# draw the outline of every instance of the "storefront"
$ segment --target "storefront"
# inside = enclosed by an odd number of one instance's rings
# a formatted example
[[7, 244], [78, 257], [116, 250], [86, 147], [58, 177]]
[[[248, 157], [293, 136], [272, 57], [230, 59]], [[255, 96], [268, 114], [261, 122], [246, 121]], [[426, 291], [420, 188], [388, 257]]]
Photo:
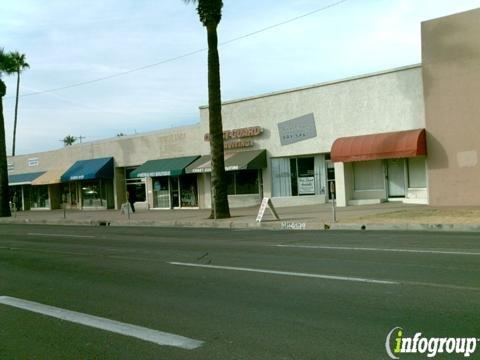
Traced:
[[146, 186], [146, 178], [134, 177], [133, 173], [138, 167], [129, 167], [125, 169], [125, 187], [128, 200], [134, 204], [135, 209], [148, 209], [147, 193]]
[[310, 196], [318, 195], [325, 196], [326, 183], [325, 168], [325, 156], [322, 154], [306, 155], [292, 157], [276, 158], [271, 158], [272, 178], [272, 197]]
[[61, 176], [62, 185], [62, 198], [70, 208], [89, 209], [109, 209], [114, 208], [113, 171], [114, 162], [112, 157], [77, 161]]
[[47, 171], [37, 178], [32, 181], [31, 198], [32, 208], [35, 206], [40, 209], [58, 209], [62, 207], [62, 186], [60, 178], [62, 174], [66, 171], [66, 168], [60, 168]]
[[345, 200], [349, 205], [360, 204], [371, 204], [386, 201], [400, 201], [408, 203], [427, 203], [426, 154], [426, 141], [425, 128], [413, 130], [340, 138], [333, 143], [331, 156], [334, 162], [342, 164], [337, 169], [344, 174], [345, 190], [341, 192], [346, 194]]
[[195, 208], [199, 207], [198, 198], [198, 192], [197, 175], [185, 174], [185, 169], [193, 162], [200, 157], [198, 156], [190, 156], [175, 158], [151, 160], [146, 162], [142, 165], [130, 173], [130, 178], [144, 179], [150, 199], [151, 208], [156, 209]]
[[[225, 169], [227, 173], [227, 187], [229, 198], [229, 203], [231, 207], [251, 206], [256, 205], [260, 202], [263, 195], [263, 191], [262, 170], [267, 168], [266, 150], [248, 150], [250, 151], [226, 152], [224, 156], [225, 165]], [[202, 178], [202, 183], [206, 185], [204, 188], [206, 192], [210, 192], [211, 186], [210, 182], [211, 162], [211, 155], [204, 155], [198, 159], [186, 168], [186, 174], [199, 174]]]
[[43, 191], [32, 190], [32, 182], [43, 174], [45, 172], [35, 172], [33, 173], [29, 173], [9, 175], [10, 201], [14, 210], [19, 211], [25, 211], [38, 208], [50, 208], [48, 194]]

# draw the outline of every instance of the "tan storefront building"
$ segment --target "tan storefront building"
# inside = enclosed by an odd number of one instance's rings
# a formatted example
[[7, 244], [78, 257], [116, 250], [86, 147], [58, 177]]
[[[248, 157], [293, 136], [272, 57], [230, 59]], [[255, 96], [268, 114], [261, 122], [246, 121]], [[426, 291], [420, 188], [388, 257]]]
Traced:
[[[231, 207], [258, 205], [263, 197], [270, 197], [276, 206], [326, 203], [335, 196], [339, 206], [367, 204], [391, 201], [437, 205], [480, 205], [480, 196], [474, 186], [480, 182], [480, 167], [478, 161], [480, 126], [480, 105], [476, 99], [480, 85], [480, 45], [476, 38], [480, 28], [480, 9], [422, 23], [422, 64], [226, 102], [222, 107], [229, 197]], [[17, 209], [55, 209], [66, 203], [68, 207], [82, 209], [118, 209], [129, 198], [134, 201], [136, 209], [209, 208], [211, 201], [208, 126], [208, 107], [201, 107], [199, 124], [167, 130], [75, 145], [58, 150], [18, 156], [8, 159], [10, 183]]]

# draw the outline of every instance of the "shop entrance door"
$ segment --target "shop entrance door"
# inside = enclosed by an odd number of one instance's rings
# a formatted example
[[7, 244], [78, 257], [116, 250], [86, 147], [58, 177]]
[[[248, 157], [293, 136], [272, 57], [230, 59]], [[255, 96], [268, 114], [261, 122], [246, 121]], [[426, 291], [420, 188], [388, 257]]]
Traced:
[[405, 197], [406, 192], [405, 185], [405, 159], [388, 159], [387, 162], [388, 189], [388, 197]]
[[181, 207], [198, 207], [197, 190], [197, 178], [196, 174], [185, 174], [180, 177], [180, 195]]
[[171, 196], [171, 200], [172, 208], [176, 208], [180, 207], [179, 181], [179, 177], [177, 176], [172, 176], [171, 178], [170, 176]]
[[79, 197], [77, 191], [77, 183], [73, 182], [68, 182], [70, 183], [66, 183], [63, 185], [62, 194], [62, 202], [64, 202], [67, 208], [71, 208], [70, 209], [79, 207], [78, 206], [78, 201]]

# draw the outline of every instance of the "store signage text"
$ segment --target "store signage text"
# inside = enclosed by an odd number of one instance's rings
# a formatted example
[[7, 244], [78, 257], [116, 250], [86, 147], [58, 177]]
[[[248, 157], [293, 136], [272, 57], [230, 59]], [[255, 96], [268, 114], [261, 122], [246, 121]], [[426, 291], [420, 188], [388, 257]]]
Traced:
[[30, 167], [34, 167], [39, 165], [39, 159], [37, 158], [31, 158], [27, 160], [27, 165]]
[[[251, 127], [229, 130], [227, 130], [223, 132], [223, 136], [224, 140], [239, 139], [239, 138], [252, 137], [260, 135], [263, 131], [263, 128], [259, 126], [254, 126], [256, 127]], [[205, 142], [210, 140], [210, 134], [206, 133], [204, 137]]]
[[171, 171], [159, 171], [155, 172], [146, 172], [140, 173], [136, 176], [139, 178], [152, 177], [156, 177], [169, 176], [171, 175]]
[[298, 180], [298, 193], [302, 195], [311, 194], [315, 194], [315, 192], [314, 177], [299, 177]]
[[279, 123], [278, 127], [281, 145], [283, 146], [291, 144], [312, 138], [315, 138], [317, 135], [315, 121], [313, 113]]
[[252, 140], [246, 139], [241, 139], [243, 140], [239, 140], [228, 142], [224, 142], [224, 148], [227, 149], [236, 149], [240, 148], [253, 147], [254, 144]]
[[78, 175], [74, 176], [71, 176], [70, 179], [71, 181], [78, 180], [82, 180], [86, 177], [83, 175]]

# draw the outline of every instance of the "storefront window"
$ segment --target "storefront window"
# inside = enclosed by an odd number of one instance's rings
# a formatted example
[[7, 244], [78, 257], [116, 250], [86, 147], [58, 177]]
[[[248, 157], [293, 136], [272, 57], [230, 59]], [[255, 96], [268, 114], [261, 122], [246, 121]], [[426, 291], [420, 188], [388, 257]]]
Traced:
[[77, 188], [77, 184], [72, 182], [70, 183], [66, 183], [63, 185], [62, 194], [62, 202], [64, 202], [67, 206], [68, 207], [73, 208], [77, 207], [78, 203]]
[[179, 177], [180, 189], [181, 207], [198, 207], [197, 190], [197, 178], [195, 174], [187, 174]]
[[173, 176], [169, 177], [167, 176], [155, 178], [153, 180], [154, 208], [167, 208], [190, 207], [198, 207], [197, 178], [196, 174], [186, 174], [178, 176]]
[[425, 157], [417, 157], [413, 158], [408, 158], [408, 170], [409, 188], [426, 188], [426, 174]]
[[170, 208], [170, 200], [169, 181], [168, 177], [153, 178], [153, 204], [154, 208]]
[[381, 160], [373, 160], [371, 161], [359, 161], [353, 163], [354, 183], [354, 189], [357, 191], [380, 190], [385, 190], [385, 174], [384, 165]]
[[239, 171], [231, 171], [227, 172], [228, 190], [228, 194], [231, 195], [259, 194], [259, 170], [241, 170]]
[[242, 170], [244, 171], [239, 171], [235, 173], [235, 187], [237, 195], [242, 194], [259, 194], [259, 170]]
[[146, 202], [146, 193], [145, 180], [142, 178], [135, 178], [131, 177], [131, 174], [137, 167], [125, 168], [126, 182], [126, 188], [128, 193], [129, 199], [135, 202]]
[[145, 183], [141, 182], [127, 182], [127, 191], [129, 195], [129, 199], [134, 202], [145, 202], [146, 198]]
[[85, 181], [81, 183], [82, 191], [83, 207], [106, 207], [107, 205], [106, 197], [105, 184], [100, 181]]
[[290, 158], [276, 158], [272, 159], [272, 179], [273, 185], [272, 193], [274, 197], [287, 196], [293, 196], [316, 195], [325, 193], [325, 164], [324, 155], [317, 155], [315, 156], [310, 156]]
[[49, 208], [50, 206], [49, 196], [48, 191], [48, 185], [42, 185], [40, 186], [32, 186], [31, 189], [30, 196], [30, 200], [31, 208]]
[[12, 205], [12, 210], [19, 211], [25, 210], [23, 208], [23, 198], [22, 193], [23, 191], [22, 186], [13, 186], [9, 188], [10, 190], [10, 202]]

